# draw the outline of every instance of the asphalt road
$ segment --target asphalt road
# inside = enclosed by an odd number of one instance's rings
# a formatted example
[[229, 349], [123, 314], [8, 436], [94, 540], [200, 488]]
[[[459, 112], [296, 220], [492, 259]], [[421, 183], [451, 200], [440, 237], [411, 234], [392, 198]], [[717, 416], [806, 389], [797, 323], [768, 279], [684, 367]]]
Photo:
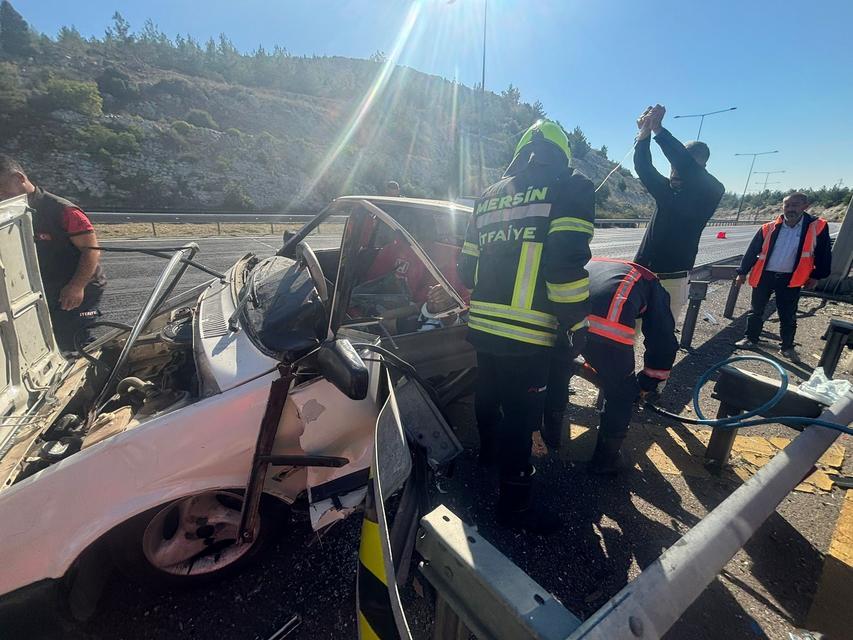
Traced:
[[[132, 322], [141, 309], [158, 276], [166, 264], [166, 260], [141, 254], [111, 253], [105, 252], [101, 260], [109, 282], [101, 307], [107, 319], [123, 322]], [[201, 247], [196, 260], [215, 269], [224, 271], [245, 253], [252, 252], [263, 258], [270, 255], [280, 247], [281, 242], [279, 236], [252, 236], [248, 237], [190, 238], [159, 238], [103, 242], [104, 246], [122, 246], [144, 248], [178, 246], [193, 239]], [[709, 227], [703, 234], [696, 264], [714, 262], [744, 253], [758, 226]], [[645, 229], [610, 228], [597, 229], [591, 246], [593, 255], [627, 259], [633, 259]], [[177, 292], [209, 280], [211, 276], [190, 268], [185, 275]], [[340, 236], [314, 235], [309, 237], [309, 244], [316, 249], [337, 247], [340, 242]], [[716, 239], [719, 231], [725, 231], [727, 239]]]

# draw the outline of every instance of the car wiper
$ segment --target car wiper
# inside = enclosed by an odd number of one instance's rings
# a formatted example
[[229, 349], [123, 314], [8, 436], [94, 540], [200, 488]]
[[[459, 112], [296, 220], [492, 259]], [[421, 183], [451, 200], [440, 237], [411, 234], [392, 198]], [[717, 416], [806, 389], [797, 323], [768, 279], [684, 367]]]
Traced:
[[248, 301], [251, 301], [256, 308], [258, 304], [257, 295], [255, 289], [255, 274], [258, 272], [253, 268], [257, 265], [257, 261], [253, 264], [250, 263], [246, 266], [252, 270], [246, 278], [234, 311], [228, 319], [228, 328], [231, 333], [236, 333], [239, 329], [239, 325], [238, 320]]
[[[168, 260], [172, 258], [174, 252], [180, 251], [185, 247], [159, 247], [146, 249], [142, 248], [113, 246], [109, 247], [97, 246], [99, 247], [85, 247], [85, 249], [94, 251], [124, 253], [140, 253], [162, 258]], [[189, 258], [182, 257], [180, 261], [185, 264], [217, 278], [224, 284], [227, 280], [226, 275]]]

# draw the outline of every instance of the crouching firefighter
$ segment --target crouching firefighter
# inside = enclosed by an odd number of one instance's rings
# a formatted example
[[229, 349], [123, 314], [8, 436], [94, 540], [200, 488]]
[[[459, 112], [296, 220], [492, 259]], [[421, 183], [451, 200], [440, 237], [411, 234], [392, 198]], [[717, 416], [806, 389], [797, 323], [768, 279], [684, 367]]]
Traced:
[[[639, 395], [656, 393], [660, 384], [668, 379], [678, 346], [674, 333], [675, 325], [671, 310], [669, 295], [655, 275], [644, 267], [629, 261], [595, 258], [586, 266], [590, 282], [590, 308], [588, 335], [581, 352], [587, 364], [595, 371], [604, 400], [596, 446], [589, 469], [594, 474], [613, 475], [619, 470], [622, 460], [621, 447], [628, 429], [633, 404]], [[567, 402], [568, 384], [574, 368], [571, 355], [564, 350], [555, 350], [548, 385], [543, 438], [550, 447], [559, 441], [553, 430], [562, 427], [562, 417]], [[635, 326], [637, 318], [642, 318], [641, 329], [644, 339], [644, 368], [635, 375]]]
[[561, 525], [556, 515], [532, 506], [531, 493], [534, 470], [530, 463], [532, 432], [540, 427], [543, 411], [550, 353], [558, 339], [578, 345], [585, 331], [589, 294], [587, 273], [584, 267], [590, 257], [589, 242], [593, 235], [594, 191], [592, 182], [569, 167], [571, 155], [566, 134], [557, 123], [539, 120], [526, 131], [516, 148], [514, 157], [501, 180], [490, 186], [476, 203], [458, 265], [460, 277], [471, 293], [468, 339], [478, 353], [478, 378], [475, 405], [483, 463], [498, 462], [501, 490], [495, 514], [499, 525], [543, 534], [553, 532]]

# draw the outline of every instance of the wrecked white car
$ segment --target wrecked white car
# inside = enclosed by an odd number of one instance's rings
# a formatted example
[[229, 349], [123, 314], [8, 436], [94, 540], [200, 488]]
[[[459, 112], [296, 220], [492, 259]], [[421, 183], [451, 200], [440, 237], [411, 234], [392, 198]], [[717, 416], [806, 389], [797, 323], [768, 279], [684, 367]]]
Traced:
[[[244, 256], [224, 275], [181, 295], [171, 295], [185, 269], [195, 268], [195, 244], [167, 253], [168, 262], [133, 327], [113, 327], [85, 349], [85, 356], [69, 362], [57, 351], [41, 286], [26, 199], [22, 197], [0, 203], [0, 306], [4, 364], [0, 413], [0, 603], [14, 603], [36, 595], [68, 597], [74, 615], [84, 616], [93, 609], [102, 583], [113, 564], [135, 579], [166, 585], [191, 584], [233, 571], [250, 560], [290, 517], [291, 507], [308, 509], [315, 530], [347, 516], [363, 502], [372, 458], [376, 425], [383, 411], [440, 462], [459, 449], [438, 408], [469, 392], [476, 360], [465, 339], [466, 292], [460, 288], [453, 269], [471, 209], [442, 202], [356, 197], [338, 199], [271, 257]], [[346, 216], [341, 246], [313, 252], [308, 234], [331, 216]], [[423, 290], [437, 291], [446, 303], [438, 310], [424, 300]]]

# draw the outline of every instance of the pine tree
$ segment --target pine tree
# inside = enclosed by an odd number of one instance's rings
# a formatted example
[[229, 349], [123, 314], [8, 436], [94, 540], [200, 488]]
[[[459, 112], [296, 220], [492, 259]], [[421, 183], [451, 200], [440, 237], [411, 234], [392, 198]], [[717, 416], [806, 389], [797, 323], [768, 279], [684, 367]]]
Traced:
[[33, 53], [33, 36], [26, 21], [22, 17], [7, 0], [3, 0], [0, 4], [0, 49], [11, 55], [21, 56]]

